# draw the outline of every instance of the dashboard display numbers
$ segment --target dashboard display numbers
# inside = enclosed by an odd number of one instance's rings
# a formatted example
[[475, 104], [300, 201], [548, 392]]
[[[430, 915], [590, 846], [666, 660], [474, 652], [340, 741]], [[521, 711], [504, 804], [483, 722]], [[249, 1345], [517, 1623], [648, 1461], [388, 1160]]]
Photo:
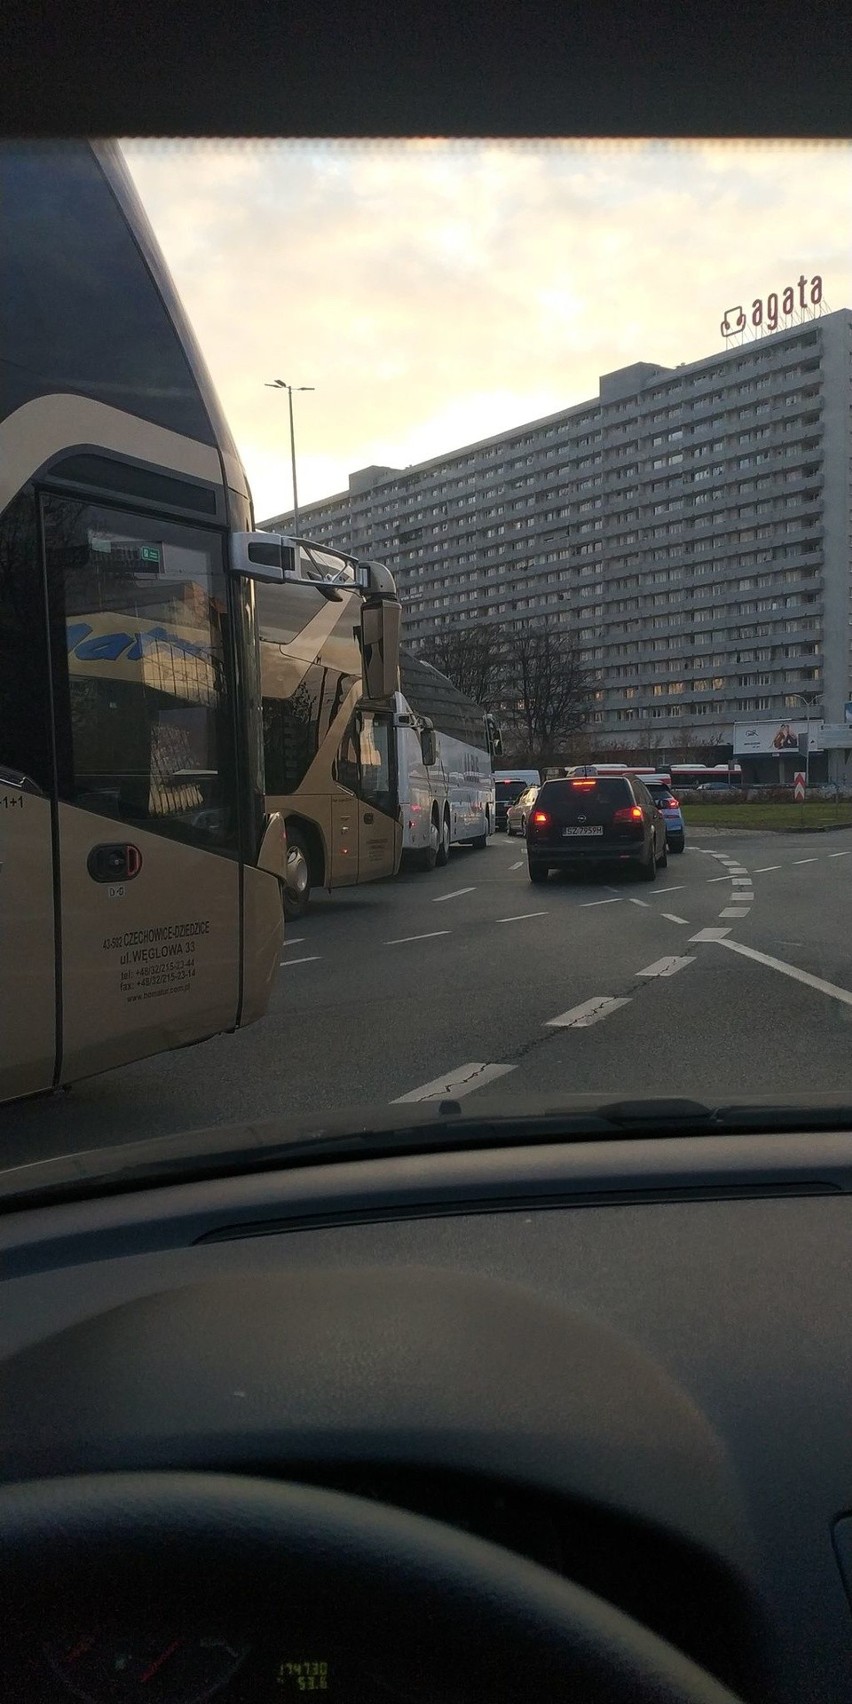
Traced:
[[310, 1659], [281, 1661], [277, 1676], [278, 1683], [285, 1697], [298, 1694], [324, 1693], [328, 1695], [330, 1691], [329, 1665], [327, 1661]]

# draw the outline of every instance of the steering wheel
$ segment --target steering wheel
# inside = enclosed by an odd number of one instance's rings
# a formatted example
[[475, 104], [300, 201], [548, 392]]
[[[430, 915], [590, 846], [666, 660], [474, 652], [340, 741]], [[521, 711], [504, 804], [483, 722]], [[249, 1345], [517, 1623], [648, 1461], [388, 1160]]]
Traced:
[[7, 1626], [15, 1613], [41, 1637], [80, 1608], [91, 1622], [93, 1604], [134, 1620], [159, 1612], [172, 1627], [177, 1613], [223, 1613], [252, 1628], [291, 1623], [294, 1603], [328, 1616], [336, 1631], [345, 1623], [379, 1675], [390, 1666], [396, 1683], [412, 1685], [418, 1698], [517, 1704], [543, 1699], [590, 1704], [738, 1704], [732, 1693], [672, 1646], [587, 1590], [516, 1554], [432, 1520], [354, 1496], [304, 1485], [213, 1473], [137, 1472], [48, 1479], [0, 1487], [0, 1584]]

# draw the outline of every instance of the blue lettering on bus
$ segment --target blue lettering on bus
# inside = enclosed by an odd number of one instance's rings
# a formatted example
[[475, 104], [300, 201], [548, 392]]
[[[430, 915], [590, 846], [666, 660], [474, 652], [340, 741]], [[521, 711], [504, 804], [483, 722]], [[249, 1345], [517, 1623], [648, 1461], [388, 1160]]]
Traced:
[[185, 655], [202, 658], [210, 653], [202, 647], [190, 641], [183, 639], [161, 627], [157, 627], [138, 634], [127, 656], [127, 661], [139, 661], [147, 649], [159, 644], [164, 644]]
[[134, 635], [120, 630], [112, 633], [94, 635], [90, 623], [79, 622], [67, 624], [67, 651], [83, 661], [114, 661], [124, 654], [126, 661], [139, 662], [146, 651], [158, 645], [164, 645], [181, 654], [202, 659], [211, 656], [210, 649], [186, 640], [162, 627], [156, 627]]
[[80, 641], [75, 648], [75, 654], [78, 659], [86, 661], [112, 661], [118, 658], [130, 642], [130, 635], [123, 633], [97, 635]]

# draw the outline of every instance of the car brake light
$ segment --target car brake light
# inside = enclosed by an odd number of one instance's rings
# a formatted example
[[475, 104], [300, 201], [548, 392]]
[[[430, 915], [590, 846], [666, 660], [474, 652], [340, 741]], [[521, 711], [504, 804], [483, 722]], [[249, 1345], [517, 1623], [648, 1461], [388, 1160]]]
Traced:
[[572, 787], [577, 788], [595, 788], [597, 784], [596, 780], [592, 779], [584, 779], [576, 780], [576, 779], [571, 782]]
[[676, 797], [672, 796], [667, 803], [669, 808], [679, 808], [679, 801]]
[[623, 823], [642, 820], [643, 814], [641, 807], [637, 805], [627, 807], [623, 807], [616, 810], [613, 817], [614, 824]]
[[531, 820], [534, 824], [546, 825], [550, 820], [548, 813], [541, 811], [534, 811]]

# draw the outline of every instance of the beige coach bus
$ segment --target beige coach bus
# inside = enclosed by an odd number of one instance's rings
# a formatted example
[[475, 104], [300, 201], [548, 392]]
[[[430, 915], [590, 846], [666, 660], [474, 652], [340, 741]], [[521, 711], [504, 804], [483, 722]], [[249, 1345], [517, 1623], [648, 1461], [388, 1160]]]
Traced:
[[251, 1022], [265, 1012], [280, 953], [285, 846], [282, 821], [265, 804], [254, 581], [282, 573], [251, 561], [252, 507], [242, 467], [203, 362], [117, 147], [81, 143], [0, 146], [2, 342], [0, 346], [0, 1101], [32, 1094]]
[[399, 867], [402, 840], [394, 736], [394, 699], [399, 677], [400, 608], [392, 575], [387, 568], [311, 542], [270, 534], [271, 562], [282, 566], [283, 583], [257, 586], [267, 809], [284, 815], [287, 839], [286, 915], [304, 914], [313, 887], [332, 889], [394, 875]]

